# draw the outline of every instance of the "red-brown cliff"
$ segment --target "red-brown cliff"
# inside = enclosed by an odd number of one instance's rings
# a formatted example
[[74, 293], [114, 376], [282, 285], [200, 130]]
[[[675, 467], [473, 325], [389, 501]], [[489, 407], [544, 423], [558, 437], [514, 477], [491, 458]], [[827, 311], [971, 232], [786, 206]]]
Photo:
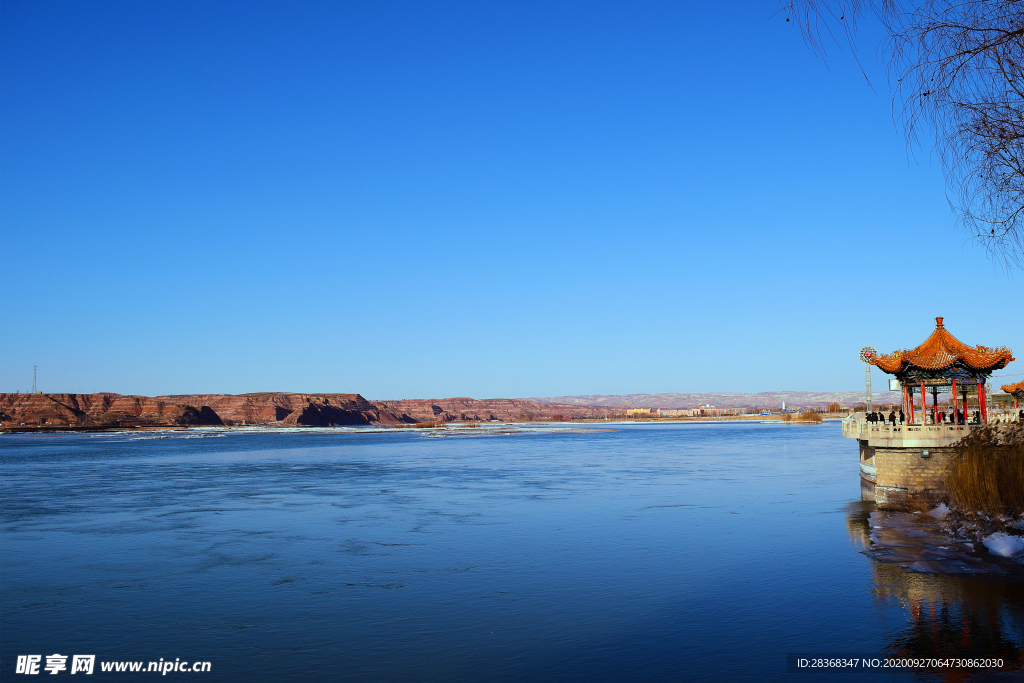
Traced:
[[417, 422], [492, 421], [515, 422], [556, 418], [572, 419], [600, 417], [609, 412], [609, 408], [550, 403], [541, 403], [519, 399], [497, 399], [447, 398], [443, 399], [411, 399], [392, 401], [375, 401], [374, 404], [401, 416], [403, 422]]
[[73, 427], [164, 426], [222, 425], [222, 421], [208, 406], [177, 403], [158, 398], [101, 393], [97, 394], [38, 394], [0, 394], [0, 420], [5, 428], [19, 425]]
[[401, 416], [368, 401], [359, 394], [310, 394], [271, 392], [262, 392], [240, 395], [174, 395], [157, 397], [162, 400], [189, 405], [208, 405], [225, 424], [233, 425], [270, 424], [316, 426], [351, 425], [362, 425], [401, 422]]
[[358, 394], [302, 394], [269, 392], [243, 395], [189, 395], [152, 397], [111, 394], [0, 394], [0, 421], [5, 429], [24, 427], [50, 427], [94, 428], [264, 424], [321, 426], [344, 425], [362, 425], [403, 421], [402, 417], [385, 408], [372, 404]]
[[148, 397], [111, 394], [0, 394], [0, 429], [158, 427], [214, 425], [271, 425], [321, 426], [470, 421], [519, 421], [600, 417], [609, 409], [565, 404], [540, 403], [518, 399], [498, 399], [478, 400], [469, 398], [417, 399], [394, 401], [368, 401], [359, 394], [310, 394], [275, 392], [264, 392], [239, 395], [204, 394]]

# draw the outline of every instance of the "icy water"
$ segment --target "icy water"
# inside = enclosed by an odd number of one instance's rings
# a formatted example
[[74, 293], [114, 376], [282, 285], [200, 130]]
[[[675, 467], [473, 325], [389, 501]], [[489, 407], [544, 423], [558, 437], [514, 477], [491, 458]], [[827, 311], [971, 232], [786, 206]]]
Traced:
[[511, 430], [445, 436], [421, 430], [378, 432], [224, 433], [179, 432], [142, 440], [124, 434], [0, 436], [0, 553], [0, 679], [12, 680], [18, 654], [96, 654], [96, 680], [152, 680], [157, 673], [101, 673], [100, 661], [209, 660], [209, 673], [167, 673], [168, 677], [212, 681], [584, 681], [967, 680], [964, 672], [787, 672], [787, 655], [1002, 657], [1010, 670], [1024, 662], [1024, 590], [1014, 580], [916, 573], [866, 557], [872, 505], [861, 503], [856, 443], [841, 438], [839, 425], [721, 424], [612, 425], [617, 431]]

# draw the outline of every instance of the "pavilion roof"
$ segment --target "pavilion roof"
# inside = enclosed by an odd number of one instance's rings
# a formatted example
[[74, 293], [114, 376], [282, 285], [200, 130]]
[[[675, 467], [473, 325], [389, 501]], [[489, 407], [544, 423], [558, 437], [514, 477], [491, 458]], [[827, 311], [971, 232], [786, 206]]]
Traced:
[[1001, 386], [1001, 390], [1009, 394], [1013, 394], [1024, 393], [1024, 381], [1021, 381], [1014, 384], [1004, 385]]
[[993, 371], [1002, 368], [1014, 359], [1010, 350], [1004, 347], [990, 348], [979, 345], [974, 347], [969, 346], [959, 341], [945, 329], [942, 317], [936, 317], [936, 330], [920, 345], [914, 349], [897, 351], [887, 355], [878, 355], [871, 359], [871, 363], [887, 373], [894, 374], [914, 368], [925, 370], [943, 370], [959, 363], [970, 369], [984, 371]]

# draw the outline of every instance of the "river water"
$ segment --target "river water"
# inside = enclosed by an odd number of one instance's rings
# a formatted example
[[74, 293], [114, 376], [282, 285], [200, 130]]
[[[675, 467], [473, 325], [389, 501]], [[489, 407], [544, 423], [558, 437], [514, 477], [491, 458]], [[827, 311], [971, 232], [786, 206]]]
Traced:
[[1002, 657], [1008, 670], [1024, 662], [1024, 585], [1012, 578], [918, 573], [866, 556], [873, 505], [861, 502], [856, 443], [841, 438], [839, 425], [719, 424], [609, 425], [611, 432], [553, 427], [434, 431], [430, 430], [215, 431], [81, 435], [0, 436], [0, 608], [0, 677], [9, 680], [22, 654], [96, 654], [96, 679], [152, 679], [156, 674], [102, 673], [100, 661], [210, 661], [211, 672], [166, 674], [208, 681], [584, 681], [966, 680], [965, 672], [854, 671], [788, 673], [787, 655]]

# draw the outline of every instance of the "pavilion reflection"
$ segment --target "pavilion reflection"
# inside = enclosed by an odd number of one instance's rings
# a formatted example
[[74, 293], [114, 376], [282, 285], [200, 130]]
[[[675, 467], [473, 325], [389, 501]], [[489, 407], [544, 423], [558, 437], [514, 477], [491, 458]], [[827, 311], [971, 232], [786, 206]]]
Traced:
[[[892, 601], [899, 604], [907, 618], [906, 625], [886, 634], [885, 656], [897, 658], [995, 658], [1004, 660], [1004, 670], [1024, 672], [1024, 585], [1018, 577], [913, 572], [896, 562], [875, 561], [871, 563], [873, 578], [872, 592], [878, 602]], [[871, 542], [871, 514], [874, 510], [873, 502], [865, 501], [851, 504], [846, 518], [847, 528], [853, 543], [868, 550]], [[922, 678], [941, 681], [968, 681], [979, 675], [979, 670], [944, 668], [920, 673]]]

